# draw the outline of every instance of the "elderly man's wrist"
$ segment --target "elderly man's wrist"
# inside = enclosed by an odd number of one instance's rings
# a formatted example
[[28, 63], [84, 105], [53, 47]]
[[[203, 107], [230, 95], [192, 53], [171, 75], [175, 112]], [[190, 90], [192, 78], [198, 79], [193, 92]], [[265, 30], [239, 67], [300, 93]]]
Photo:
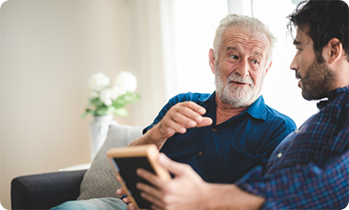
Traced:
[[162, 146], [166, 140], [166, 138], [163, 138], [160, 132], [159, 131], [159, 126], [158, 124], [153, 127], [153, 128], [148, 131], [149, 133], [149, 137], [148, 135], [147, 142], [145, 143], [150, 144], [154, 144], [159, 148], [157, 149], [161, 149]]

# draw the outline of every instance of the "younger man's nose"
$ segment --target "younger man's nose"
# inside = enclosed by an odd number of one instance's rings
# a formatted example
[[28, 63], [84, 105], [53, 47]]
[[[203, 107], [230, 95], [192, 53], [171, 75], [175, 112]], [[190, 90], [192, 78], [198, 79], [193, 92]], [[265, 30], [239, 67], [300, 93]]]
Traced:
[[297, 71], [298, 69], [298, 65], [296, 60], [297, 54], [296, 54], [293, 59], [290, 66], [290, 69], [293, 70]]

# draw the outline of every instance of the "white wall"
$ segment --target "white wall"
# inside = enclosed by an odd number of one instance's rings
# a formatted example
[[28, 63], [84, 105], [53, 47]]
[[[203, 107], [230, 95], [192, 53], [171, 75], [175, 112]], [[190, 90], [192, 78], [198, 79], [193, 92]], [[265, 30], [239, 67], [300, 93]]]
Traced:
[[[214, 90], [213, 77], [208, 65], [208, 49], [212, 46], [214, 31], [220, 21], [228, 12], [226, 8], [227, 0], [147, 0], [110, 0], [106, 1], [56, 0], [20, 1], [10, 0], [1, 5], [0, 16], [0, 143], [0, 202], [6, 209], [10, 208], [10, 181], [16, 176], [54, 171], [67, 166], [89, 162], [89, 123], [93, 118], [80, 119], [89, 95], [87, 80], [92, 73], [103, 72], [112, 79], [121, 70], [131, 71], [138, 78], [139, 86], [137, 91], [142, 97], [140, 101], [127, 107], [130, 113], [127, 118], [114, 117], [120, 124], [145, 125], [151, 121], [168, 98], [180, 92], [195, 91], [210, 92]], [[293, 74], [288, 68], [291, 58], [284, 59], [284, 51], [292, 55], [293, 46], [285, 41], [284, 9], [275, 10], [275, 1], [292, 11], [289, 0], [254, 0], [257, 8], [264, 8], [254, 12], [255, 16], [268, 24], [279, 39], [280, 47], [275, 52], [273, 67], [268, 74], [263, 92], [267, 103], [273, 107], [297, 119], [298, 125], [310, 115], [308, 108], [315, 109], [315, 104], [302, 99]], [[192, 82], [198, 77], [198, 83]], [[163, 69], [170, 70], [164, 73]], [[274, 31], [280, 29], [281, 33]], [[289, 108], [284, 104], [290, 104]]]
[[216, 27], [219, 25], [220, 20], [228, 14], [227, 0], [167, 0], [165, 1], [160, 1], [161, 11], [161, 22], [163, 37], [164, 64], [166, 84], [166, 97], [170, 98], [179, 93], [192, 92], [203, 92], [212, 93], [215, 89], [214, 80], [214, 76], [209, 66], [208, 53], [210, 48], [212, 48]]
[[164, 35], [164, 61], [166, 84], [166, 97], [171, 97], [176, 94], [189, 91], [196, 92], [205, 92], [210, 93], [215, 90], [214, 81], [214, 76], [211, 71], [208, 64], [208, 50], [212, 47], [215, 31], [221, 19], [230, 12], [242, 15], [252, 15], [267, 24], [272, 32], [278, 39], [273, 56], [273, 64], [266, 77], [262, 93], [266, 103], [271, 107], [291, 117], [299, 127], [308, 118], [312, 115], [317, 112], [316, 102], [304, 100], [298, 87], [294, 72], [289, 69], [290, 64], [295, 52], [291, 37], [286, 37], [286, 16], [292, 12], [295, 7], [290, 0], [255, 0], [251, 1], [239, 0], [168, 0], [166, 1], [161, 1], [162, 15], [162, 32]]
[[150, 123], [161, 107], [165, 102], [163, 83], [161, 51], [161, 43], [158, 13], [159, 15], [158, 1], [128, 1], [124, 0], [104, 1], [47, 1], [15, 1], [11, 0], [2, 4], [0, 12], [1, 29], [0, 116], [0, 150], [1, 190], [0, 194], [1, 206], [10, 209], [10, 181], [17, 176], [56, 171], [61, 168], [89, 162], [89, 124], [94, 118], [80, 119], [80, 114], [84, 111], [89, 94], [87, 81], [91, 74], [101, 71], [111, 78], [115, 77], [120, 70], [130, 71], [137, 77], [139, 84], [137, 91], [142, 97], [140, 101], [126, 108], [131, 112], [127, 118], [114, 117], [120, 124], [143, 125]]
[[277, 10], [269, 5], [276, 5], [274, 0], [254, 0], [253, 9], [254, 18], [257, 18], [269, 26], [269, 28], [278, 40], [275, 47], [273, 55], [273, 64], [266, 76], [262, 93], [267, 104], [273, 108], [289, 116], [294, 120], [298, 127], [302, 125], [304, 121], [317, 112], [316, 101], [305, 101], [301, 94], [301, 89], [297, 86], [298, 81], [295, 77], [295, 72], [289, 68], [292, 60], [296, 52], [295, 48], [292, 43], [293, 43], [292, 37], [287, 35], [287, 31], [286, 24], [288, 21], [286, 17], [294, 11], [296, 5], [292, 4], [291, 0], [278, 0]]

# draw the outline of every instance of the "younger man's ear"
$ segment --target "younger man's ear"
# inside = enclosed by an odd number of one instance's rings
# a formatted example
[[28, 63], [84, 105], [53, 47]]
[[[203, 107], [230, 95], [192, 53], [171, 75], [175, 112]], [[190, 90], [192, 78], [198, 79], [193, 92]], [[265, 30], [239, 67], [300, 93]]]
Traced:
[[340, 59], [343, 55], [343, 47], [341, 42], [336, 38], [332, 38], [324, 48], [324, 52], [328, 59], [328, 63], [330, 64], [334, 63]]
[[213, 74], [215, 73], [215, 61], [214, 50], [211, 48], [210, 47], [209, 54], [209, 65]]

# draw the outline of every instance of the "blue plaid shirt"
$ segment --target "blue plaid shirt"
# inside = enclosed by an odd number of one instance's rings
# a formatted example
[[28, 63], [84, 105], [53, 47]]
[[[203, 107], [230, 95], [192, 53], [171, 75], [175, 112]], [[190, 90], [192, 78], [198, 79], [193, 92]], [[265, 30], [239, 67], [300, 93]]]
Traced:
[[250, 171], [243, 177], [235, 183], [239, 188], [250, 193], [263, 197], [266, 201], [262, 207], [264, 209], [343, 209], [348, 205], [349, 199], [349, 122], [348, 118], [349, 106], [349, 86], [330, 91], [328, 102], [320, 102], [318, 105], [320, 112], [310, 118], [296, 131], [288, 135], [274, 151], [271, 156], [266, 167], [262, 167], [258, 166]]

